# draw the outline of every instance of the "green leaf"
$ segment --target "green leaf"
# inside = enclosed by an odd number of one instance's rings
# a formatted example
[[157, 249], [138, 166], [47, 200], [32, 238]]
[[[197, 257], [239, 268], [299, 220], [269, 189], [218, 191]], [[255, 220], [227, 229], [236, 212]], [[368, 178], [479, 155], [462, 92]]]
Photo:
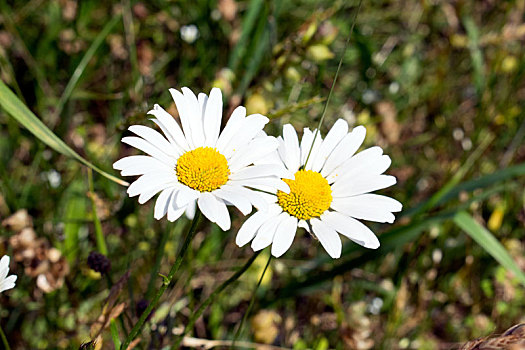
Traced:
[[65, 104], [70, 97], [73, 91], [85, 69], [99, 47], [104, 40], [115, 26], [120, 20], [120, 15], [116, 15], [111, 21], [109, 21], [95, 39], [84, 55], [82, 59], [76, 68], [72, 75], [61, 96], [56, 109], [55, 114], [60, 117]]
[[0, 80], [0, 106], [10, 115], [26, 128], [34, 135], [47, 145], [56, 151], [69, 157], [73, 158], [109, 179], [121, 185], [128, 186], [128, 183], [102, 170], [81, 156], [72, 149], [50, 130], [25, 104], [21, 102], [15, 94], [6, 86], [4, 82]]
[[119, 338], [119, 334], [116, 323], [114, 319], [113, 318], [110, 322], [110, 328], [111, 334], [115, 349], [119, 349], [121, 345], [120, 339]]
[[525, 286], [525, 275], [499, 241], [485, 228], [475, 220], [466, 211], [461, 211], [454, 216], [453, 221], [475, 241], [480, 245], [496, 260], [506, 269], [512, 272], [519, 281]]
[[64, 223], [65, 221], [64, 230], [64, 244], [63, 251], [67, 259], [70, 264], [74, 262], [77, 256], [79, 243], [79, 230], [84, 224], [83, 222], [86, 217], [86, 211], [87, 205], [85, 197], [81, 196], [80, 194], [85, 192], [85, 187], [82, 181], [75, 181], [68, 188], [67, 200], [65, 204]]

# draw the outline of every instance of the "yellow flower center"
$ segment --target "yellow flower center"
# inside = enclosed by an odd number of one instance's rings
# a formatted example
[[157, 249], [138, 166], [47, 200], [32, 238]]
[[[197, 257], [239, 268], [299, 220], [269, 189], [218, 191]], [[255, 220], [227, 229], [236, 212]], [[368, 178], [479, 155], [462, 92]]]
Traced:
[[191, 188], [203, 192], [210, 192], [220, 187], [226, 183], [230, 174], [226, 158], [214, 148], [210, 147], [200, 147], [185, 153], [178, 159], [176, 167], [176, 173], [179, 181]]
[[283, 179], [290, 187], [290, 194], [280, 191], [277, 192], [278, 204], [289, 214], [301, 220], [307, 220], [314, 217], [318, 217], [328, 209], [332, 201], [331, 188], [326, 179], [320, 173], [309, 170], [299, 170], [295, 175], [295, 180]]

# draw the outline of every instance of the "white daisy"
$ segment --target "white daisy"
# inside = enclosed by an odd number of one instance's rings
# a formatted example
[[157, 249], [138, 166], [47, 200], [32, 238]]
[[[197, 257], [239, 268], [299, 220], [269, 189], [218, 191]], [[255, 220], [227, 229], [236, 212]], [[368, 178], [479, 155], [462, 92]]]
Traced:
[[182, 88], [182, 93], [174, 89], [169, 89], [179, 113], [182, 129], [173, 117], [157, 104], [148, 114], [154, 116], [153, 121], [163, 132], [164, 136], [153, 129], [142, 125], [129, 126], [129, 130], [138, 136], [124, 137], [122, 141], [148, 154], [125, 157], [114, 163], [113, 167], [121, 171], [122, 176], [141, 176], [129, 186], [127, 191], [130, 197], [139, 196], [138, 203], [144, 203], [160, 192], [154, 208], [154, 217], [159, 220], [166, 215], [169, 221], [175, 221], [185, 212], [189, 218], [193, 218], [197, 205], [202, 213], [211, 221], [216, 223], [224, 230], [229, 230], [231, 223], [226, 205], [234, 205], [245, 215], [250, 213], [253, 205], [260, 209], [266, 209], [266, 201], [256, 192], [250, 189], [262, 187], [266, 189], [289, 191], [288, 187], [280, 178], [285, 177], [286, 169], [272, 165], [258, 164], [258, 160], [276, 150], [278, 143], [274, 137], [266, 136], [262, 129], [269, 120], [264, 115], [256, 114], [246, 116], [246, 109], [240, 105], [234, 110], [224, 129], [220, 132], [223, 104], [221, 91], [217, 88], [212, 89], [209, 97], [202, 92], [197, 97], [189, 88]]
[[11, 289], [15, 287], [15, 281], [17, 280], [17, 276], [13, 275], [7, 276], [9, 272], [9, 269], [10, 257], [6, 255], [4, 255], [0, 260], [0, 292], [2, 292], [6, 290]]
[[258, 211], [245, 222], [237, 234], [236, 242], [240, 247], [251, 241], [253, 250], [258, 251], [272, 244], [271, 253], [278, 258], [291, 247], [298, 226], [304, 228], [315, 236], [332, 258], [340, 258], [342, 245], [338, 232], [364, 247], [375, 249], [379, 247], [379, 241], [372, 231], [357, 219], [379, 222], [393, 222], [395, 218], [392, 213], [402, 210], [402, 204], [389, 197], [368, 193], [396, 184], [396, 177], [381, 174], [392, 164], [390, 158], [377, 146], [355, 154], [365, 138], [366, 130], [363, 126], [358, 126], [349, 133], [347, 122], [339, 118], [324, 140], [318, 135], [309, 156], [315, 133], [306, 128], [300, 144], [295, 130], [289, 123], [283, 127], [283, 137], [278, 137], [279, 145], [278, 150], [272, 154], [268, 162], [284, 165], [289, 172], [289, 179], [282, 179], [290, 186], [290, 193], [275, 190], [268, 199], [270, 203], [266, 211]]

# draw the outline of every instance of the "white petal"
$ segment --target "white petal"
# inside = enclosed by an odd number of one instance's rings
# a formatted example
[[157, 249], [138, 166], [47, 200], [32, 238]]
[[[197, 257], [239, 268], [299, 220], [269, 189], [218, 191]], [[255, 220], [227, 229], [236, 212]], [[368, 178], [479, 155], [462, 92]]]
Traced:
[[212, 193], [208, 192], [202, 192], [198, 200], [198, 204], [199, 208], [205, 217], [209, 219], [212, 222], [216, 223], [225, 231], [229, 229], [231, 224], [228, 212], [225, 205], [223, 201], [216, 198]]
[[186, 208], [186, 209], [185, 213], [188, 219], [193, 220], [195, 215], [196, 210], [197, 202], [196, 200], [189, 202]]
[[205, 145], [205, 139], [203, 125], [202, 116], [202, 112], [198, 102], [197, 98], [193, 92], [187, 87], [184, 87], [181, 89], [186, 100], [186, 105], [190, 114], [189, 122], [190, 124], [192, 134], [192, 138], [195, 147], [200, 147]]
[[324, 177], [326, 177], [335, 169], [341, 165], [347, 160], [351, 158], [359, 148], [363, 142], [365, 138], [366, 134], [366, 128], [362, 126], [357, 126], [359, 127], [354, 128], [351, 133], [347, 134], [335, 148], [329, 156], [321, 172]]
[[264, 199], [263, 194], [264, 193], [256, 191], [240, 186], [236, 186], [231, 184], [231, 182], [227, 184], [234, 188], [241, 195], [249, 200], [251, 204], [259, 210], [263, 210], [264, 211], [268, 209], [268, 202]]
[[377, 249], [380, 245], [379, 241], [373, 232], [365, 225], [359, 221], [338, 212], [333, 212], [327, 211], [321, 216], [321, 220], [326, 223], [335, 230], [360, 245], [372, 249]]
[[278, 165], [269, 165], [261, 165], [249, 166], [242, 169], [230, 175], [228, 179], [235, 180], [240, 180], [256, 178], [262, 177], [275, 176], [278, 178], [284, 178], [289, 176], [289, 172], [283, 167], [279, 167]]
[[283, 181], [274, 177], [263, 177], [261, 178], [256, 178], [241, 180], [238, 181], [234, 180], [228, 181], [228, 184], [239, 186], [249, 187], [268, 192], [275, 193], [279, 190], [287, 193], [291, 192], [289, 186]]
[[282, 221], [286, 218], [287, 213], [281, 213], [276, 217], [270, 220], [267, 220], [259, 229], [256, 236], [253, 240], [251, 246], [254, 251], [258, 251], [263, 249], [272, 244], [273, 239], [277, 228]]
[[250, 201], [238, 191], [238, 187], [236, 187], [225, 185], [220, 188], [214, 191], [213, 190], [213, 194], [222, 199], [228, 202], [238, 208], [244, 215], [248, 215], [252, 210], [252, 205]]
[[389, 156], [376, 154], [374, 157], [370, 157], [361, 161], [356, 161], [354, 160], [359, 154], [347, 161], [344, 165], [337, 168], [328, 176], [327, 181], [330, 183], [335, 183], [341, 181], [346, 182], [355, 180], [362, 177], [367, 178], [373, 176], [379, 175], [385, 172], [391, 164], [391, 160]]
[[287, 124], [283, 126], [284, 157], [283, 159], [286, 166], [290, 171], [295, 173], [300, 167], [300, 154], [299, 143], [296, 131], [291, 124]]
[[342, 247], [342, 243], [336, 231], [329, 226], [318, 219], [311, 219], [312, 230], [330, 256], [335, 259], [341, 256]]
[[11, 275], [1, 282], [0, 283], [0, 292], [2, 292], [4, 291], [12, 288], [15, 287], [15, 283], [17, 279], [17, 276], [15, 275]]
[[122, 142], [127, 144], [140, 150], [156, 158], [167, 165], [167, 166], [172, 167], [175, 165], [175, 159], [142, 138], [132, 136], [130, 137], [123, 137]]
[[[228, 165], [232, 173], [244, 167], [249, 165], [260, 161], [268, 155], [273, 152], [277, 149], [278, 144], [277, 140], [273, 137], [267, 136], [269, 137], [259, 137], [252, 140], [247, 146], [242, 148], [239, 152], [236, 152], [234, 156], [228, 161]], [[264, 164], [264, 160], [262, 163]]]
[[171, 203], [171, 197], [176, 189], [175, 187], [171, 187], [166, 189], [161, 192], [156, 201], [154, 209], [154, 218], [158, 220], [159, 220], [167, 214], [169, 204]]
[[[305, 128], [303, 134], [301, 142], [301, 165], [305, 165], [305, 170], [310, 170], [313, 164], [312, 160], [316, 157], [318, 151], [322, 144], [322, 140], [321, 133], [317, 133], [317, 137], [316, 137], [312, 148], [312, 143], [314, 140], [314, 136], [317, 130], [318, 129], [311, 131], [307, 128]], [[309, 162], [306, 164], [307, 157]], [[311, 155], [308, 157], [309, 153]]]
[[173, 117], [159, 105], [155, 104], [153, 109], [148, 112], [148, 114], [155, 116], [160, 123], [161, 124], [157, 123], [164, 133], [170, 142], [174, 143], [180, 147], [183, 151], [189, 151], [190, 147], [179, 125]]
[[[275, 150], [260, 158], [260, 159], [254, 162], [254, 164], [273, 164], [284, 165], [284, 164], [277, 150]], [[289, 173], [293, 175], [292, 171]], [[277, 138], [276, 141], [277, 143]]]
[[221, 199], [216, 197], [216, 198], [218, 205], [217, 207], [219, 210], [216, 220], [217, 225], [224, 231], [230, 230], [231, 226], [231, 221], [229, 213], [225, 202]]
[[10, 258], [8, 255], [4, 255], [0, 260], [0, 281], [3, 281], [6, 277], [9, 271], [9, 268]]
[[316, 157], [312, 159], [312, 170], [318, 172], [320, 171], [331, 153], [334, 149], [348, 133], [348, 123], [343, 119], [338, 119], [332, 127], [326, 136], [316, 155]]
[[198, 96], [198, 101], [202, 114], [202, 118], [204, 122], [204, 116], [207, 104], [208, 98], [208, 96], [204, 93], [199, 93]]
[[360, 219], [378, 222], [386, 222], [390, 223], [394, 222], [395, 218], [392, 212], [400, 211], [402, 206], [399, 202], [391, 198], [384, 196], [369, 194], [366, 195], [343, 198], [334, 198], [331, 205], [333, 209], [341, 212], [349, 216]]
[[168, 221], [173, 222], [177, 220], [184, 213], [185, 209], [185, 207], [181, 207], [183, 208], [177, 206], [175, 200], [175, 192], [171, 197], [168, 207], [167, 216]]
[[222, 114], [223, 104], [221, 90], [217, 88], [213, 88], [210, 93], [210, 96], [206, 104], [206, 108], [204, 111], [204, 117], [203, 124], [206, 141], [206, 146], [215, 147], [218, 139], [220, 129], [220, 125], [222, 120]]
[[157, 182], [152, 183], [152, 184], [141, 190], [141, 193], [138, 199], [139, 204], [143, 204], [150, 200], [151, 198], [159, 192], [165, 189], [166, 188], [171, 187], [173, 186], [173, 182], [167, 183]]
[[307, 232], [311, 233], [310, 228], [308, 224], [305, 220], [299, 220], [298, 225], [298, 227], [305, 229]]
[[236, 243], [239, 247], [243, 246], [253, 239], [259, 228], [268, 220], [277, 216], [279, 213], [272, 212], [258, 211], [245, 221], [239, 230], [236, 237]]
[[361, 194], [374, 191], [392, 186], [396, 183], [396, 179], [394, 176], [386, 175], [375, 175], [373, 176], [363, 176], [356, 178], [351, 181], [338, 181], [331, 186], [332, 190], [332, 196], [335, 198], [347, 197]]
[[133, 197], [142, 193], [146, 191], [152, 187], [158, 184], [177, 184], [178, 182], [175, 174], [167, 173], [161, 173], [157, 174], [153, 173], [148, 173], [140, 177], [135, 181], [128, 187], [127, 192], [130, 197]]
[[196, 200], [200, 195], [200, 192], [185, 185], [182, 185], [180, 189], [175, 200], [178, 207], [182, 207], [185, 206], [192, 201]]
[[222, 154], [228, 159], [232, 158], [236, 152], [238, 152], [256, 136], [264, 127], [268, 123], [269, 119], [262, 115], [258, 114], [254, 114], [249, 116], [245, 118], [238, 133], [224, 146], [222, 151], [220, 150], [221, 154]]
[[244, 122], [246, 114], [246, 108], [242, 106], [238, 106], [232, 113], [223, 131], [221, 132], [218, 140], [216, 146], [220, 153], [224, 155], [224, 151], [226, 146], [228, 145], [232, 138], [236, 137]]
[[169, 90], [175, 102], [177, 108], [184, 133], [184, 135], [190, 149], [196, 148], [195, 144], [193, 140], [193, 133], [190, 121], [194, 115], [192, 115], [192, 108], [188, 104], [185, 97], [182, 93], [175, 89], [171, 88]]
[[172, 156], [177, 156], [181, 153], [157, 131], [148, 127], [141, 125], [133, 125], [128, 128], [129, 132], [130, 131], [141, 137], [165, 153]]
[[167, 165], [156, 158], [149, 156], [139, 155], [131, 156], [125, 157], [119, 160], [113, 164], [113, 168], [121, 171], [121, 176], [131, 176], [142, 175], [151, 172], [166, 172], [170, 170], [170, 169]]
[[297, 228], [298, 220], [294, 217], [287, 214], [287, 216], [280, 224], [277, 228], [273, 241], [272, 245], [271, 252], [273, 256], [278, 257], [282, 256], [290, 247], [294, 239]]
[[[351, 157], [338, 167], [333, 170], [327, 178], [328, 183], [332, 183], [345, 175], [346, 177], [366, 174], [366, 177], [373, 173], [373, 168], [375, 162], [382, 162], [382, 157], [383, 151], [379, 146], [374, 146], [363, 151]], [[375, 173], [377, 176], [379, 173]]]

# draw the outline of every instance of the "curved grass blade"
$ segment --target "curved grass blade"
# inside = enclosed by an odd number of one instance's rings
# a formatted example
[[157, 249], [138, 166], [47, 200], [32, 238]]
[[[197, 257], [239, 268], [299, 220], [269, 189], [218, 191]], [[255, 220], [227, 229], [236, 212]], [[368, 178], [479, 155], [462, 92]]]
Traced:
[[127, 186], [130, 184], [102, 170], [81, 156], [72, 149], [57, 136], [24, 104], [18, 98], [5, 84], [4, 82], [0, 80], [0, 106], [10, 115], [26, 128], [34, 135], [51, 148], [60, 153], [69, 157], [73, 158], [109, 179], [121, 185]]
[[454, 223], [462, 229], [488, 253], [506, 269], [512, 272], [516, 278], [520, 281], [521, 284], [525, 286], [525, 274], [518, 266], [500, 242], [486, 228], [481, 225], [465, 211], [461, 211], [456, 214], [453, 219]]
[[120, 20], [120, 15], [116, 15], [111, 21], [107, 23], [103, 29], [97, 36], [85, 54], [73, 73], [61, 96], [59, 100], [54, 114], [58, 117], [60, 116], [67, 101], [70, 97], [85, 69], [88, 64], [101, 44], [114, 27]]

